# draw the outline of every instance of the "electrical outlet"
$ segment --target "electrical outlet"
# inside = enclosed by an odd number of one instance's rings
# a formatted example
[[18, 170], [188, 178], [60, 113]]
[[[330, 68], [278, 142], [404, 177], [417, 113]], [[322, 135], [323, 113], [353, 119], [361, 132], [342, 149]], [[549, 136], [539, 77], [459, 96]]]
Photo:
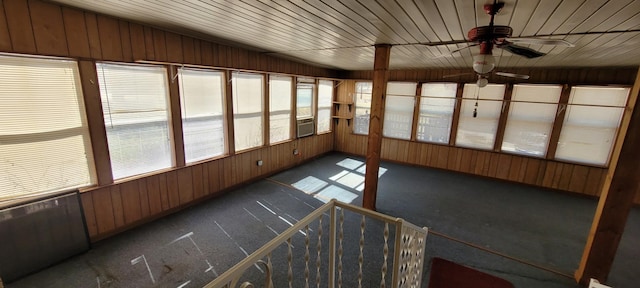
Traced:
[[257, 166], [262, 166], [263, 165], [263, 161], [262, 160], [258, 160], [257, 162]]
[[293, 155], [298, 155], [299, 153], [298, 149], [294, 149], [293, 151]]

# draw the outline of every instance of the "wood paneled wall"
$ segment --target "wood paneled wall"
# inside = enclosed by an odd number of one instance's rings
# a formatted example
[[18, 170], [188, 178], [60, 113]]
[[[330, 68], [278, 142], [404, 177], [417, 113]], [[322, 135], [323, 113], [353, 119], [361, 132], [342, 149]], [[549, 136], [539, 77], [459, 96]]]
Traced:
[[[454, 171], [517, 182], [548, 188], [556, 189], [599, 197], [607, 172], [607, 168], [589, 166], [491, 151], [485, 151], [451, 146], [387, 138], [383, 138], [381, 157], [386, 160]], [[633, 68], [579, 69], [561, 69], [541, 70], [523, 69], [509, 71], [511, 72], [532, 75], [531, 80], [525, 83], [583, 84], [596, 85], [616, 84], [621, 85], [633, 85], [638, 69]], [[335, 131], [335, 150], [358, 155], [366, 155], [367, 136], [354, 134], [346, 121], [339, 121]], [[443, 82], [473, 82], [473, 75], [465, 80], [442, 78], [443, 75], [455, 74], [457, 70], [422, 70], [400, 71], [390, 71], [390, 81]], [[338, 88], [337, 101], [352, 103], [356, 80], [344, 80]], [[353, 71], [344, 76], [356, 79], [371, 80], [372, 71]], [[640, 195], [636, 195], [635, 203], [640, 204]], [[498, 78], [493, 80], [498, 83], [507, 83], [498, 81]], [[510, 81], [511, 78], [499, 77]]]
[[[157, 61], [200, 65], [318, 77], [337, 77], [337, 71], [312, 66], [269, 56], [256, 52], [193, 38], [131, 22], [38, 0], [0, 0], [0, 52], [67, 57], [79, 59], [82, 72], [81, 79], [85, 92], [95, 88], [91, 78], [93, 62], [100, 61], [134, 62], [138, 60]], [[304, 161], [333, 150], [333, 132], [287, 142], [273, 146], [266, 146], [234, 155], [189, 166], [171, 169], [165, 172], [104, 185], [82, 191], [81, 197], [91, 239], [95, 241], [177, 210], [209, 196], [217, 194], [224, 190], [296, 165]], [[86, 110], [95, 114], [100, 113], [99, 94], [95, 93], [84, 97], [93, 97]], [[110, 171], [99, 167], [98, 175], [110, 179]], [[92, 129], [92, 136], [104, 134], [96, 129]], [[94, 150], [107, 148], [94, 143]], [[292, 152], [295, 147], [301, 154], [295, 157]], [[89, 115], [90, 119], [99, 119], [103, 116]], [[259, 168], [256, 164], [257, 159], [265, 164]], [[99, 159], [101, 163], [108, 163], [108, 159]], [[106, 155], [95, 151], [98, 157]]]
[[[136, 225], [146, 222], [182, 208], [203, 199], [217, 195], [222, 191], [250, 181], [262, 178], [279, 171], [298, 165], [307, 160], [333, 150], [333, 133], [326, 133], [249, 151], [227, 157], [188, 166], [162, 173], [89, 190], [81, 194], [89, 233], [94, 242]], [[263, 166], [257, 166], [257, 160], [263, 160]], [[300, 153], [293, 156], [293, 149], [298, 149]]]

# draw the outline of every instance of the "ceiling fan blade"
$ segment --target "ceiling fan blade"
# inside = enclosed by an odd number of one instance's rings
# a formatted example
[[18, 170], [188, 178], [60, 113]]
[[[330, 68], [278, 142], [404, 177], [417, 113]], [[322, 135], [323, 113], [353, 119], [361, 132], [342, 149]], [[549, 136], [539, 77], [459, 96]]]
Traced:
[[530, 48], [516, 45], [511, 43], [507, 43], [503, 45], [500, 45], [499, 47], [512, 53], [515, 54], [531, 59], [531, 58], [535, 58], [546, 55], [545, 53], [539, 52]]
[[495, 72], [495, 74], [501, 76], [514, 78], [527, 80], [531, 77], [528, 75], [519, 74], [504, 72]]
[[549, 45], [561, 46], [570, 47], [575, 47], [575, 45], [574, 44], [562, 39], [554, 39], [532, 38], [507, 38], [506, 40], [513, 43], [524, 43], [528, 44]]
[[[463, 40], [453, 40], [451, 41], [430, 42], [427, 42], [415, 43], [419, 45], [432, 46], [446, 45], [457, 44], [472, 43], [475, 41]], [[413, 43], [409, 43], [411, 44], [404, 44], [406, 45], [416, 45]], [[404, 45], [403, 44], [399, 44], [402, 45]]]

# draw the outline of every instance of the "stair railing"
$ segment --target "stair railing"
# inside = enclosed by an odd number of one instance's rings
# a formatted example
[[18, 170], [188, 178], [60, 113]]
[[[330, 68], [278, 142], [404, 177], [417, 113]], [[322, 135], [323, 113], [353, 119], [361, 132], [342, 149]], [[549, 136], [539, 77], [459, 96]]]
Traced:
[[[309, 214], [208, 284], [203, 287], [210, 288], [248, 288], [255, 287], [254, 282], [264, 282], [260, 287], [274, 288], [274, 275], [287, 284], [278, 283], [277, 287], [309, 287], [311, 280], [316, 287], [371, 287], [371, 283], [378, 280], [365, 279], [366, 275], [377, 274], [366, 270], [371, 262], [364, 263], [364, 251], [370, 252], [371, 244], [365, 245], [365, 231], [367, 227], [367, 219], [372, 219], [383, 225], [382, 237], [376, 239], [382, 240], [381, 246], [381, 255], [367, 255], [367, 259], [382, 259], [379, 277], [381, 288], [388, 287], [388, 259], [392, 248], [392, 272], [390, 285], [392, 288], [417, 287], [421, 286], [426, 239], [429, 229], [419, 227], [403, 220], [338, 201], [333, 199]], [[344, 238], [345, 210], [353, 214], [361, 216], [360, 229], [357, 275], [349, 275], [346, 279], [343, 274], [345, 270], [343, 259], [346, 255], [344, 250], [348, 248]], [[281, 273], [276, 273], [273, 266], [281, 267], [272, 263], [272, 254], [281, 247], [286, 248], [286, 277]], [[301, 259], [293, 257], [293, 237], [299, 234], [304, 236], [304, 255]], [[328, 251], [323, 250], [324, 228], [323, 219], [328, 213], [329, 219]], [[311, 257], [310, 248], [312, 240], [316, 243], [315, 279], [311, 279]], [[245, 275], [252, 266], [263, 273], [262, 280]], [[293, 265], [304, 260], [304, 270], [302, 277], [298, 274], [302, 268]], [[316, 231], [309, 225], [318, 222]], [[310, 236], [313, 232], [317, 233], [317, 238]], [[357, 283], [346, 283], [346, 281], [357, 281]], [[396, 226], [393, 231], [389, 226]], [[350, 272], [356, 267], [349, 267]], [[322, 253], [329, 256], [323, 258]], [[325, 269], [326, 275], [320, 271]]]

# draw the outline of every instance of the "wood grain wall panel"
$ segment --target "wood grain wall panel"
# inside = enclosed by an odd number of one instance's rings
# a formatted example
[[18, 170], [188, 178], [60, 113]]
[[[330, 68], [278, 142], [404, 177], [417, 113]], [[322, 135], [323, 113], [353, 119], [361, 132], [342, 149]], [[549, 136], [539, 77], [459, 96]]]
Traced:
[[[98, 231], [94, 209], [93, 198], [93, 193], [81, 193], [80, 196], [83, 208], [85, 219], [86, 226], [89, 234], [89, 237], [92, 238], [96, 237], [99, 234]], [[2, 4], [0, 0], [0, 8]]]
[[101, 46], [100, 39], [99, 31], [96, 14], [88, 12], [85, 12], [85, 21], [89, 43], [89, 46], [91, 57], [95, 59], [103, 59], [102, 56]]
[[169, 196], [167, 180], [167, 173], [157, 174], [156, 176], [158, 180], [159, 190], [160, 195], [161, 199], [161, 206], [163, 211], [168, 211], [171, 207]]
[[199, 165], [193, 165], [189, 167], [191, 171], [192, 175], [192, 180], [191, 178], [192, 183], [193, 199], [198, 199], [204, 196], [206, 194], [204, 193], [203, 172], [202, 165], [198, 164]]
[[170, 32], [166, 32], [165, 35], [166, 46], [167, 56], [167, 61], [177, 63], [183, 63], [183, 41], [182, 36]]
[[62, 13], [65, 31], [66, 40], [68, 48], [69, 56], [71, 57], [90, 58], [91, 54], [86, 26], [84, 13], [76, 9], [66, 7], [62, 7]]
[[115, 227], [113, 210], [112, 205], [110, 189], [109, 187], [105, 187], [92, 191], [94, 212], [95, 214], [98, 231], [98, 233], [105, 233], [114, 229]]
[[30, 11], [36, 47], [38, 53], [47, 55], [68, 56], [69, 52], [67, 46], [67, 40], [64, 23], [60, 6], [46, 2], [36, 1], [29, 1], [29, 9]]
[[154, 175], [146, 178], [146, 185], [148, 197], [149, 209], [149, 215], [157, 215], [163, 211], [162, 199], [163, 200], [160, 188], [160, 183], [158, 175]]
[[141, 218], [146, 218], [150, 216], [150, 204], [148, 192], [147, 187], [147, 179], [145, 178], [141, 178], [136, 180], [138, 184], [138, 193], [140, 194], [141, 212]]
[[155, 60], [160, 61], [167, 61], [167, 52], [165, 32], [161, 30], [157, 29], [153, 29], [152, 34], [153, 32], [153, 42], [155, 54]]
[[192, 167], [185, 167], [177, 170], [178, 180], [179, 201], [180, 205], [183, 205], [190, 202], [194, 199], [193, 180], [192, 171]]
[[573, 171], [576, 165], [566, 163], [568, 164], [563, 164], [562, 174], [561, 174], [558, 186], [557, 188], [561, 190], [570, 191], [570, 189], [571, 179], [573, 175]]
[[147, 59], [146, 36], [144, 27], [138, 24], [134, 23], [129, 23], [129, 31], [133, 61]]
[[210, 193], [209, 178], [208, 165], [205, 163], [201, 164], [200, 164], [202, 171], [201, 178], [202, 176], [202, 188], [203, 186], [202, 195], [203, 197], [209, 195]]
[[573, 167], [573, 171], [571, 177], [569, 186], [567, 190], [574, 192], [578, 192], [579, 193], [584, 191], [585, 189], [585, 184], [586, 184], [589, 171], [589, 167], [584, 166], [580, 165], [576, 165]]
[[203, 64], [202, 61], [201, 43], [202, 41], [198, 39], [194, 39], [194, 61], [193, 63], [199, 64]]
[[221, 188], [221, 184], [220, 175], [221, 175], [219, 167], [221, 161], [217, 160], [216, 161], [212, 161], [207, 163], [208, 169], [208, 173], [209, 189], [208, 194], [213, 194], [218, 192]]
[[120, 192], [122, 199], [122, 203], [124, 215], [124, 219], [125, 225], [131, 224], [137, 221], [142, 219], [142, 214], [140, 194], [138, 190], [139, 189], [137, 181], [133, 180], [120, 184]]
[[123, 203], [119, 185], [114, 185], [110, 187], [111, 201], [113, 210], [115, 227], [123, 227], [125, 224]]
[[11, 37], [9, 31], [8, 25], [7, 24], [7, 20], [4, 7], [3, 0], [0, 0], [0, 51], [12, 51]]
[[122, 53], [122, 57], [123, 61], [130, 62], [134, 61], [132, 51], [132, 47], [130, 31], [128, 22], [122, 20], [118, 21], [119, 26], [120, 38]]
[[178, 175], [176, 170], [165, 173], [166, 177], [167, 192], [169, 203], [169, 209], [177, 208], [180, 204], [180, 199], [179, 188]]
[[37, 52], [29, 10], [28, 3], [27, 1], [3, 1], [7, 25], [10, 35], [13, 52], [35, 54]]
[[113, 18], [101, 15], [97, 15], [97, 19], [98, 29], [100, 40], [100, 45], [103, 59], [111, 61], [123, 61], [124, 59], [122, 49], [122, 42], [120, 32], [120, 26], [117, 20]]
[[[195, 59], [193, 47], [193, 38], [189, 37], [181, 37], [178, 35], [176, 35], [179, 40], [174, 39], [173, 41], [175, 41], [182, 45], [179, 46], [177, 45], [172, 46], [171, 49], [168, 49], [170, 54], [174, 54], [180, 56], [177, 60], [168, 60], [171, 62], [181, 62], [193, 64], [196, 63]], [[169, 38], [167, 38], [167, 49], [168, 47]]]
[[205, 41], [201, 41], [201, 59], [202, 57], [201, 63], [204, 65], [208, 65], [213, 66], [214, 64], [214, 56], [213, 52], [212, 43], [210, 42]]
[[160, 60], [156, 57], [154, 34], [154, 29], [150, 27], [146, 26], [143, 27], [144, 33], [145, 51], [145, 55], [146, 56], [141, 59], [148, 60]]

